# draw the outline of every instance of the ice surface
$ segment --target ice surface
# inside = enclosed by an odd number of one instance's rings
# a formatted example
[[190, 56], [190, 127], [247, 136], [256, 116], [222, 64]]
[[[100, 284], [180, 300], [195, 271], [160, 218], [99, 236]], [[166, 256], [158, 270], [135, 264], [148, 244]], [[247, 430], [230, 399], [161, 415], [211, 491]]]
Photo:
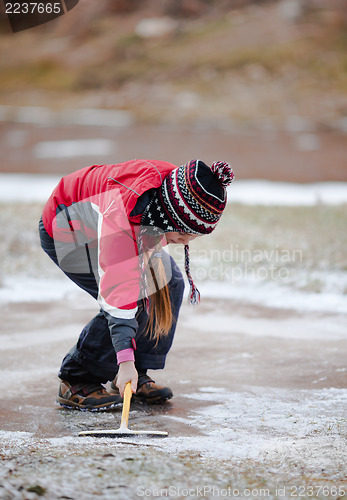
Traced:
[[[312, 442], [311, 461], [321, 460], [321, 456], [315, 454], [315, 446], [321, 447], [335, 439], [336, 453], [341, 452], [343, 448], [343, 431], [339, 439], [337, 429], [341, 424], [341, 432], [345, 424], [345, 416], [347, 408], [347, 390], [333, 388], [316, 391], [291, 391], [250, 387], [248, 392], [235, 392], [221, 391], [219, 387], [201, 388], [200, 392], [186, 395], [191, 399], [214, 402], [215, 404], [196, 410], [188, 416], [189, 423], [203, 431], [204, 436], [184, 437], [174, 437], [165, 441], [164, 451], [177, 453], [187, 450], [197, 450], [208, 456], [222, 459], [239, 458], [257, 458], [261, 455], [302, 454], [302, 448]], [[167, 415], [168, 419], [177, 417]]]
[[[159, 443], [155, 438], [137, 439], [136, 444], [152, 444], [163, 452], [175, 455], [189, 450], [198, 452], [206, 458], [215, 458], [221, 460], [250, 458], [254, 459], [267, 458], [307, 458], [311, 467], [319, 467], [322, 461], [321, 450], [325, 449], [325, 461], [336, 460], [338, 456], [343, 463], [345, 416], [347, 408], [347, 390], [334, 388], [319, 390], [304, 390], [298, 391], [269, 388], [249, 387], [248, 391], [232, 392], [211, 386], [208, 391], [202, 386], [199, 392], [187, 395], [189, 399], [204, 402], [209, 401], [210, 405], [197, 408], [184, 418], [172, 415], [162, 415], [162, 419], [167, 421], [166, 425], [170, 428], [170, 419], [182, 422], [200, 431], [201, 435], [170, 436]], [[95, 439], [89, 438], [77, 439], [71, 436], [42, 439], [41, 446], [48, 452], [61, 449], [67, 452], [70, 444], [76, 450], [82, 447], [86, 450], [95, 446]], [[4, 445], [4, 452], [8, 448], [12, 450], [17, 447], [25, 448], [35, 442], [32, 434], [25, 432], [10, 432], [0, 431], [0, 438]], [[99, 437], [97, 444], [108, 443], [109, 449], [119, 446], [118, 442]]]

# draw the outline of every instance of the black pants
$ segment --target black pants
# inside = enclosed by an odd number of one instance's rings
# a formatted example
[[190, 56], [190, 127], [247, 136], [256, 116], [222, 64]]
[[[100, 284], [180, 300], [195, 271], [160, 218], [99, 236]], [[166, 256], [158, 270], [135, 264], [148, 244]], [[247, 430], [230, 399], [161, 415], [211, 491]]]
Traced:
[[[118, 371], [116, 356], [112, 343], [106, 318], [105, 318], [102, 309], [83, 329], [76, 344], [63, 359], [59, 375], [61, 379], [71, 382], [86, 381], [104, 383], [114, 378]], [[171, 256], [165, 253], [166, 259], [171, 259], [172, 277], [168, 285], [169, 289], [173, 316], [173, 325], [167, 336], [160, 338], [157, 344], [155, 340], [151, 341], [145, 333], [148, 317], [142, 306], [142, 300], [138, 304], [137, 320], [139, 326], [135, 337], [137, 348], [135, 352], [135, 365], [138, 371], [144, 371], [148, 369], [160, 369], [164, 368], [166, 356], [172, 344], [184, 290], [184, 281], [181, 272]], [[70, 273], [62, 271], [76, 284], [96, 299], [98, 295], [98, 286], [93, 273]], [[45, 229], [41, 219], [39, 225], [39, 230], [42, 248], [55, 263], [59, 266], [53, 239], [49, 235]]]

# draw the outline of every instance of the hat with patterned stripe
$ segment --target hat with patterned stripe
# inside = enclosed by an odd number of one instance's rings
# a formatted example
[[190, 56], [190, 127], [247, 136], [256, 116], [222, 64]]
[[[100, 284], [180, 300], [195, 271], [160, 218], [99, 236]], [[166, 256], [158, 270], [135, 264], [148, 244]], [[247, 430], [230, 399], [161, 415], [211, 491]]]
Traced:
[[[141, 224], [148, 227], [159, 228], [165, 232], [180, 232], [200, 235], [211, 233], [215, 228], [227, 203], [227, 196], [226, 187], [232, 182], [234, 175], [229, 164], [221, 161], [215, 162], [210, 167], [200, 160], [193, 160], [188, 163], [175, 169], [166, 176], [160, 188], [155, 193], [145, 210], [141, 219]], [[200, 294], [194, 284], [190, 273], [189, 258], [189, 247], [185, 244], [185, 269], [191, 289], [190, 302], [194, 304], [199, 302]]]
[[226, 187], [230, 184], [233, 178], [233, 172], [229, 164], [224, 162], [214, 162], [210, 168], [200, 160], [193, 160], [188, 163], [172, 171], [164, 180], [161, 187], [156, 192], [144, 213], [141, 221], [142, 225], [158, 227], [166, 232], [176, 231], [195, 234], [209, 234], [214, 230], [226, 205], [227, 199]]

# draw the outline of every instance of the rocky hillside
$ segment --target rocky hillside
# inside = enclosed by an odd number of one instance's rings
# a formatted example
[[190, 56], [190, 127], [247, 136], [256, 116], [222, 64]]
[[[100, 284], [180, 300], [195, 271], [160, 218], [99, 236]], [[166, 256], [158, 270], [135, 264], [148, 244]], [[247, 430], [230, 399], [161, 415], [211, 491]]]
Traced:
[[343, 0], [281, 0], [277, 1], [217, 0], [165, 0], [159, 1], [115, 0], [81, 0], [77, 6], [64, 16], [43, 26], [14, 34], [10, 32], [8, 21], [2, 16], [0, 71], [1, 104], [46, 105], [58, 107], [77, 106], [129, 109], [143, 122], [190, 123], [199, 120], [205, 126], [223, 126], [223, 122], [248, 127], [261, 122], [263, 127], [281, 127], [292, 116], [300, 116], [314, 124], [319, 130], [346, 129], [347, 99], [347, 5]]

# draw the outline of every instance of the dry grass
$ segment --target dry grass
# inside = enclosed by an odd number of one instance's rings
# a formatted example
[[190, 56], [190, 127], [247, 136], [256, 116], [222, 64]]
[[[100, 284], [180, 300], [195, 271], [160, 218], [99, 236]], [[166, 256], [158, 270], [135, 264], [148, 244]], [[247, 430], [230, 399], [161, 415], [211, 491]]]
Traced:
[[[212, 276], [210, 269], [214, 269], [212, 279], [230, 280], [234, 278], [249, 278], [256, 277], [262, 280], [288, 284], [297, 288], [320, 293], [330, 285], [337, 293], [347, 293], [347, 256], [345, 250], [347, 243], [347, 205], [335, 206], [318, 205], [313, 207], [281, 207], [249, 206], [229, 203], [216, 231], [209, 236], [199, 238], [191, 244], [191, 263], [193, 272], [200, 279], [207, 279]], [[180, 249], [174, 249], [174, 256], [183, 263], [183, 255]]]
[[[279, 207], [251, 206], [236, 204], [229, 204], [226, 209], [216, 231], [210, 235], [199, 238], [191, 244], [191, 253], [199, 259], [203, 255], [208, 257], [213, 264], [219, 258], [229, 259], [233, 251], [234, 260], [233, 264], [240, 265], [236, 258], [244, 251], [246, 256], [254, 257], [253, 265], [271, 265], [271, 252], [288, 252], [301, 258], [288, 263], [296, 270], [347, 271], [347, 257], [345, 249], [347, 248], [347, 205], [329, 206], [323, 204], [312, 207]], [[37, 227], [43, 206], [39, 203], [11, 204], [1, 205], [0, 216], [0, 256], [2, 272], [8, 274], [20, 272], [35, 273], [47, 267], [48, 261], [40, 248]], [[175, 247], [174, 254], [180, 260], [180, 250]], [[263, 261], [258, 260], [259, 252], [263, 252]], [[191, 263], [194, 267], [194, 257]]]
[[[318, 205], [311, 207], [272, 207], [229, 204], [215, 232], [208, 236], [200, 237], [190, 244], [192, 271], [198, 281], [208, 278], [207, 269], [218, 269], [218, 279], [230, 279], [230, 271], [247, 278], [253, 271], [268, 281], [273, 279], [283, 282], [283, 275], [286, 282], [294, 287], [316, 292], [323, 291], [331, 274], [339, 277], [335, 286], [340, 287], [338, 292], [347, 293], [346, 273], [347, 269], [347, 205], [334, 206]], [[32, 276], [59, 276], [59, 271], [49, 260], [40, 248], [37, 226], [42, 208], [41, 204], [7, 204], [0, 207], [0, 249], [1, 271], [3, 275], [25, 274]], [[172, 246], [169, 251], [178, 262], [183, 265], [183, 252], [181, 246]]]

